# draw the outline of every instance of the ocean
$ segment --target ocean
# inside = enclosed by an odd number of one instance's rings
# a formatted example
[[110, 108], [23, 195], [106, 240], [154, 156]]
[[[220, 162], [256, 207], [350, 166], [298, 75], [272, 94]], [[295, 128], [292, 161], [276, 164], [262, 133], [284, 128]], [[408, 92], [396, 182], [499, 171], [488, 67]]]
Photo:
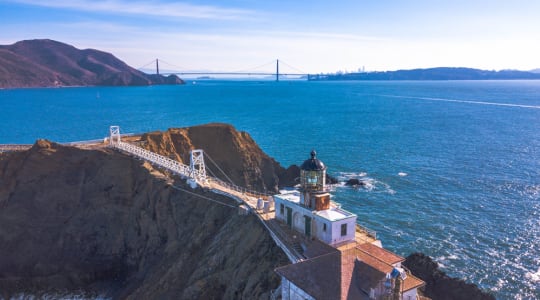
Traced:
[[341, 179], [358, 178], [368, 183], [364, 187], [354, 188], [337, 185], [333, 187], [334, 200], [358, 215], [358, 223], [376, 231], [385, 247], [403, 256], [416, 251], [424, 252], [434, 258], [448, 275], [462, 278], [494, 293], [498, 299], [540, 299], [540, 81], [382, 81], [378, 82], [234, 81], [192, 81], [182, 86], [61, 88], [39, 89], [0, 89], [0, 143], [32, 143], [40, 137], [60, 142], [78, 141], [106, 137], [110, 125], [119, 125], [123, 133], [136, 133], [215, 122], [230, 123], [240, 130], [249, 132], [264, 151], [285, 166], [303, 163], [313, 148], [328, 167], [328, 172]]

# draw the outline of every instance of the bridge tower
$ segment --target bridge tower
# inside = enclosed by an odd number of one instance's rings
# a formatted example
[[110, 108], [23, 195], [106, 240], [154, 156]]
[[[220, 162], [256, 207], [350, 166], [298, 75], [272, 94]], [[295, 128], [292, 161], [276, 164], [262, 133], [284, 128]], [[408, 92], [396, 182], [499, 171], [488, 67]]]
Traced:
[[276, 81], [279, 81], [279, 59], [277, 59], [276, 62]]
[[191, 175], [190, 177], [203, 182], [207, 181], [206, 170], [204, 159], [204, 154], [203, 150], [197, 149], [190, 151], [190, 169]]
[[110, 126], [110, 132], [109, 143], [111, 146], [114, 145], [118, 144], [121, 141], [120, 128], [119, 126]]
[[156, 59], [156, 74], [159, 75], [160, 74], [159, 71], [159, 59]]

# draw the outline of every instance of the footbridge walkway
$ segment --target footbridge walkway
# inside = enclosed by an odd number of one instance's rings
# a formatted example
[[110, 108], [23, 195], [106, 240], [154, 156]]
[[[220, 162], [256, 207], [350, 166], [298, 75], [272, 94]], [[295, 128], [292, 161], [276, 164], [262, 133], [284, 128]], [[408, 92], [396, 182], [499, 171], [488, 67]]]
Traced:
[[[207, 175], [205, 161], [204, 151], [199, 149], [190, 151], [190, 164], [186, 165], [180, 162], [145, 149], [132, 143], [122, 141], [122, 137], [128, 137], [134, 134], [120, 134], [120, 126], [110, 126], [110, 137], [104, 139], [67, 143], [62, 144], [87, 149], [109, 147], [147, 161], [156, 166], [164, 169], [186, 180], [192, 188], [199, 186], [214, 193], [223, 195], [236, 200], [240, 204], [239, 211], [253, 212], [267, 230], [274, 241], [284, 252], [292, 263], [297, 263], [307, 258], [304, 254], [307, 247], [312, 252], [330, 251], [320, 242], [304, 237], [275, 219], [275, 209], [270, 205], [263, 207], [262, 203], [268, 204], [273, 200], [271, 195], [244, 188], [236, 185], [231, 181], [227, 182], [216, 177]], [[356, 242], [373, 242], [375, 235], [357, 225], [356, 236]], [[0, 152], [24, 151], [29, 149], [33, 146], [29, 144], [5, 144], [0, 146]]]
[[178, 176], [186, 180], [193, 188], [197, 186], [208, 189], [214, 193], [224, 195], [235, 200], [243, 205], [250, 211], [254, 212], [263, 225], [268, 231], [276, 244], [283, 250], [291, 262], [295, 263], [301, 261], [306, 258], [300, 252], [299, 242], [288, 239], [288, 235], [272, 224], [274, 211], [269, 211], [263, 212], [260, 206], [261, 201], [270, 197], [270, 195], [247, 189], [211, 176], [207, 176], [203, 150], [192, 150], [190, 153], [190, 164], [189, 166], [169, 158], [147, 150], [135, 145], [122, 141], [119, 126], [110, 126], [109, 146], [149, 162], [156, 166], [163, 168]]

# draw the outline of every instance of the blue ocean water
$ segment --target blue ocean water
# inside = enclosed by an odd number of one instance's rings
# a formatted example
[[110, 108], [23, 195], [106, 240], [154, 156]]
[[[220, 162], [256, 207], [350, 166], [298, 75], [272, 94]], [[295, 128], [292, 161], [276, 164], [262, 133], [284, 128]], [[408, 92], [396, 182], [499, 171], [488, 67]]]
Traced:
[[334, 187], [335, 200], [359, 216], [359, 223], [377, 231], [385, 247], [405, 256], [414, 251], [421, 251], [435, 258], [449, 275], [463, 278], [495, 293], [498, 299], [540, 299], [540, 81], [349, 82], [259, 81], [199, 81], [182, 86], [155, 86], [151, 87], [30, 89], [0, 90], [0, 112], [2, 116], [0, 143], [31, 143], [39, 137], [61, 142], [103, 138], [111, 125], [120, 125], [123, 132], [142, 132], [214, 122], [232, 123], [237, 129], [249, 132], [262, 149], [285, 166], [302, 163], [313, 147], [328, 166], [330, 173], [343, 179], [354, 177], [364, 179], [369, 184], [363, 188]]

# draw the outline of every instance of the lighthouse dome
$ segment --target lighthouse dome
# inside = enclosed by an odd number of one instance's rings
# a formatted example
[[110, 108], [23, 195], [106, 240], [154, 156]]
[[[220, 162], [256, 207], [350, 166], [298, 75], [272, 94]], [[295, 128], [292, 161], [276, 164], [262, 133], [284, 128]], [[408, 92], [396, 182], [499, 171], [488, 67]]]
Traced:
[[302, 165], [301, 166], [301, 170], [308, 171], [321, 171], [326, 170], [326, 167], [323, 162], [316, 158], [316, 151], [312, 149], [311, 154], [311, 158], [304, 161]]

